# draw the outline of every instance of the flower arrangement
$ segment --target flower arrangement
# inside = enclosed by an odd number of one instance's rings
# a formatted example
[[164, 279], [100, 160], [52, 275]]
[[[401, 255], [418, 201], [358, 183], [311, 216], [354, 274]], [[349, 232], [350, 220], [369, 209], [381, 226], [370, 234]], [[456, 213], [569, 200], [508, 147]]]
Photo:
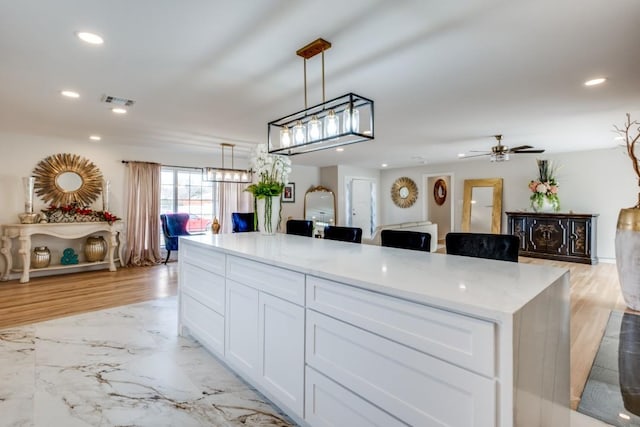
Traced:
[[291, 162], [289, 158], [285, 156], [269, 154], [265, 144], [260, 144], [254, 150], [250, 158], [250, 167], [258, 178], [258, 182], [250, 185], [245, 191], [249, 191], [257, 198], [261, 198], [269, 196], [279, 196], [283, 191], [284, 185], [288, 183], [288, 177], [291, 171]]
[[47, 209], [43, 209], [42, 212], [46, 217], [48, 222], [54, 223], [87, 222], [94, 222], [105, 221], [110, 224], [121, 219], [107, 211], [98, 211], [79, 206], [76, 202], [71, 204], [58, 206], [54, 205], [49, 206]]
[[[259, 181], [250, 185], [244, 190], [253, 194], [255, 198], [254, 203], [255, 211], [258, 212], [257, 205], [258, 199], [264, 199], [264, 233], [271, 233], [276, 230], [272, 230], [272, 209], [273, 198], [281, 195], [285, 186], [288, 182], [288, 177], [291, 171], [291, 162], [289, 157], [269, 154], [265, 144], [259, 144], [255, 149], [249, 159], [250, 167]], [[258, 220], [258, 215], [254, 216], [256, 223]]]
[[559, 186], [556, 180], [555, 175], [557, 169], [549, 160], [537, 160], [539, 175], [538, 179], [530, 181], [529, 188], [533, 193], [530, 197], [531, 204], [534, 210], [541, 210], [545, 201], [550, 203], [552, 205], [553, 211], [557, 212], [560, 208], [560, 203], [558, 195], [558, 190]]

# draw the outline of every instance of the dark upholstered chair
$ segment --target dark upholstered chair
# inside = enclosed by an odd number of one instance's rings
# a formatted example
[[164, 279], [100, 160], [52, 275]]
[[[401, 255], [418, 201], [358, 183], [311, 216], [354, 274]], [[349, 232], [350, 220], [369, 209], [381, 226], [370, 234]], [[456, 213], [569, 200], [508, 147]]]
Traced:
[[324, 239], [342, 241], [356, 243], [361, 243], [362, 235], [362, 229], [353, 227], [330, 226], [326, 226], [324, 230]]
[[236, 233], [239, 232], [251, 232], [255, 231], [254, 220], [254, 212], [245, 213], [233, 212], [232, 215], [232, 232]]
[[164, 262], [166, 264], [170, 256], [172, 250], [178, 251], [178, 237], [191, 234], [187, 231], [187, 227], [190, 216], [188, 213], [169, 213], [160, 215], [162, 230], [165, 242], [165, 247], [167, 251], [167, 256]]
[[413, 231], [385, 229], [381, 231], [381, 244], [382, 246], [414, 250], [430, 252], [431, 234]]
[[446, 250], [448, 254], [476, 257], [514, 262], [518, 262], [518, 255], [520, 242], [518, 237], [513, 235], [474, 233], [452, 233], [446, 234]]
[[287, 221], [286, 226], [286, 233], [289, 234], [303, 236], [312, 237], [313, 231], [313, 222], [308, 220], [296, 220], [292, 219]]

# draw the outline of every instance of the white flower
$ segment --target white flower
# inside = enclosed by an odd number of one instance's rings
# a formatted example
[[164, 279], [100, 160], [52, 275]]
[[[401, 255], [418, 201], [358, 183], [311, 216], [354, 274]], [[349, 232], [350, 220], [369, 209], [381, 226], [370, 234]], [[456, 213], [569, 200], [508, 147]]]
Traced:
[[548, 191], [547, 186], [543, 183], [541, 183], [536, 186], [536, 192], [545, 194]]
[[250, 166], [258, 178], [258, 183], [277, 183], [288, 184], [288, 177], [291, 172], [291, 161], [289, 157], [269, 154], [265, 144], [258, 144], [255, 148], [249, 160]]

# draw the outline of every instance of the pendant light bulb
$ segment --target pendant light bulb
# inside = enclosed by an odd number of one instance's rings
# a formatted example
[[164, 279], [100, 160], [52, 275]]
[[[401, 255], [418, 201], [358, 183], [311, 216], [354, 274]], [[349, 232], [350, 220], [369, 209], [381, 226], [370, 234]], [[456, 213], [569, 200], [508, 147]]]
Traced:
[[291, 144], [291, 132], [288, 127], [288, 126], [285, 125], [280, 131], [280, 146], [284, 148], [289, 147]]
[[332, 137], [338, 134], [339, 130], [339, 117], [335, 113], [335, 112], [332, 108], [328, 113], [324, 120], [325, 122], [324, 126], [325, 132], [325, 137]]
[[355, 132], [355, 133], [359, 132], [359, 112], [357, 109], [353, 109], [347, 106], [343, 113], [343, 131], [347, 133], [350, 132]]
[[294, 144], [296, 145], [300, 145], [305, 143], [306, 141], [306, 130], [305, 125], [301, 122], [303, 121], [298, 120], [293, 128]]
[[322, 136], [322, 122], [318, 119], [317, 115], [313, 115], [311, 119], [308, 124], [308, 141], [314, 141], [320, 139]]

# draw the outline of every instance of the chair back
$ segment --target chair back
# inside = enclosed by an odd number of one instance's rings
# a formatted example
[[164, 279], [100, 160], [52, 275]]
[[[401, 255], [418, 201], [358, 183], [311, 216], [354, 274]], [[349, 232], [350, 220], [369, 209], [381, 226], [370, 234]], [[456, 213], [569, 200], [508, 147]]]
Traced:
[[326, 226], [324, 230], [324, 239], [335, 240], [356, 243], [361, 243], [362, 237], [362, 229], [354, 227], [330, 226]]
[[232, 215], [232, 232], [236, 233], [239, 232], [251, 232], [255, 231], [254, 222], [254, 213], [252, 212], [247, 213], [233, 212]]
[[191, 234], [187, 231], [187, 227], [189, 219], [189, 214], [185, 213], [169, 213], [160, 215], [162, 229], [165, 242], [165, 246], [167, 250], [178, 250], [178, 236], [187, 235]]
[[431, 234], [413, 231], [399, 230], [391, 230], [385, 229], [381, 231], [381, 245], [387, 247], [401, 248], [406, 249], [430, 252], [431, 240]]
[[286, 233], [289, 234], [303, 236], [312, 237], [313, 233], [313, 221], [307, 220], [298, 220], [292, 219], [287, 221], [286, 226]]
[[453, 232], [446, 235], [446, 250], [447, 254], [475, 257], [507, 261], [518, 262], [518, 255], [520, 242], [518, 237], [514, 235], [490, 234], [480, 233], [455, 233]]

